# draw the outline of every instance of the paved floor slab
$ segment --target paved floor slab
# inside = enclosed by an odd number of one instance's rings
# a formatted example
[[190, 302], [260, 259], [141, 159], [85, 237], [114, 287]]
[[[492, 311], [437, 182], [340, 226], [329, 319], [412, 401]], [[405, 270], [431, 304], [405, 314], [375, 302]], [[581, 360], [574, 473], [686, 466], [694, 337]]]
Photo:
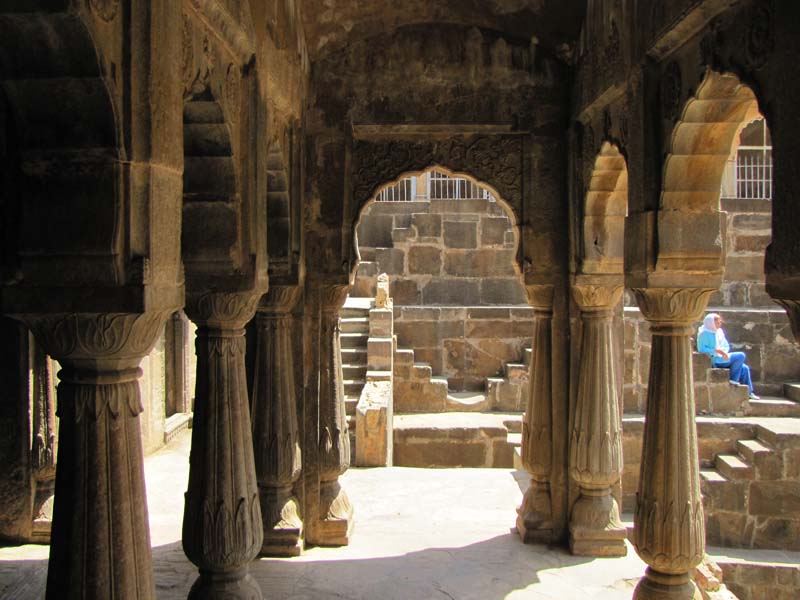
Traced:
[[[508, 469], [443, 469], [382, 468], [349, 470], [342, 481], [356, 507], [356, 527], [351, 546], [344, 548], [313, 548], [297, 559], [259, 559], [250, 568], [268, 598], [291, 600], [342, 599], [365, 600], [411, 600], [434, 599], [468, 600], [531, 599], [628, 599], [645, 566], [630, 547], [628, 557], [617, 559], [590, 559], [571, 556], [566, 550], [523, 545], [512, 529], [526, 479], [522, 474]], [[182, 433], [170, 446], [146, 459], [147, 487], [158, 599], [184, 599], [197, 573], [182, 553], [180, 541], [181, 518], [187, 478], [190, 435]], [[0, 549], [0, 598], [42, 598], [45, 583], [48, 547], [30, 545]]]

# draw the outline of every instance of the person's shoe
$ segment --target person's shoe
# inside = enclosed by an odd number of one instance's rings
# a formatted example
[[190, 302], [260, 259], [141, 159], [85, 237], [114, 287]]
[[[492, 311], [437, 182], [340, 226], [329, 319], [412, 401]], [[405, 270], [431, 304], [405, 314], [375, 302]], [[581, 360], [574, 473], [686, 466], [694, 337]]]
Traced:
[[760, 400], [761, 398], [757, 395], [753, 393], [752, 392], [749, 396], [749, 399], [754, 400]]

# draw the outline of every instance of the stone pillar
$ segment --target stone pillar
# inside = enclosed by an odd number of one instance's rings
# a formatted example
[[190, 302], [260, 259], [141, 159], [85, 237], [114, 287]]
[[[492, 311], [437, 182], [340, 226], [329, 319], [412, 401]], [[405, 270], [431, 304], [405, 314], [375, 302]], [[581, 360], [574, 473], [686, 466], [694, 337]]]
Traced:
[[188, 489], [186, 493], [182, 537], [185, 554], [201, 571], [190, 592], [189, 598], [261, 599], [263, 594], [248, 572], [248, 563], [256, 557], [261, 547], [263, 535], [261, 514], [256, 479], [244, 359], [245, 349], [244, 326], [254, 315], [261, 294], [251, 292], [209, 293], [188, 299], [186, 313], [197, 325], [197, 374]]
[[293, 317], [291, 311], [299, 295], [300, 286], [271, 286], [257, 313], [257, 348], [254, 371], [253, 395], [251, 408], [256, 471], [263, 523], [263, 541], [260, 554], [270, 556], [296, 556], [301, 553], [303, 540], [303, 523], [300, 517], [299, 505], [293, 487], [301, 473], [301, 458], [298, 432], [294, 354], [292, 344]]
[[551, 324], [553, 313], [553, 285], [528, 285], [526, 289], [529, 302], [534, 308], [529, 395], [523, 420], [522, 451], [522, 463], [531, 476], [531, 483], [524, 495], [522, 505], [517, 509], [518, 515], [516, 523], [518, 532], [524, 543], [551, 543], [553, 533], [552, 508], [550, 489], [552, 438], [551, 378], [552, 358]]
[[56, 424], [54, 387], [51, 361], [38, 343], [31, 339], [29, 346], [31, 350], [30, 354], [32, 410], [33, 421], [32, 434], [32, 467], [36, 485], [35, 499], [33, 505], [33, 513], [32, 540], [41, 543], [49, 543], [52, 521], [51, 510], [55, 488], [56, 442]]
[[138, 365], [155, 343], [168, 313], [142, 314], [77, 314], [25, 319], [44, 350], [60, 362], [58, 401], [59, 433], [55, 499], [47, 587], [47, 598], [100, 598], [119, 599], [155, 597], [148, 523], [139, 417], [143, 409], [137, 380], [142, 372]]
[[579, 496], [572, 509], [570, 521], [570, 548], [573, 554], [587, 556], [626, 556], [626, 529], [620, 519], [618, 503], [611, 492], [622, 476], [621, 427], [619, 413], [617, 358], [613, 327], [613, 309], [619, 302], [622, 292], [622, 285], [581, 285], [573, 285], [573, 296], [580, 309], [583, 324], [576, 406], [570, 441], [570, 475], [579, 487]]
[[319, 519], [312, 543], [325, 546], [348, 545], [353, 525], [353, 506], [338, 480], [350, 465], [350, 443], [346, 418], [343, 388], [339, 334], [339, 311], [346, 298], [348, 286], [340, 284], [324, 284], [317, 287], [320, 308], [319, 377], [319, 432], [320, 492]]
[[707, 289], [648, 288], [634, 290], [639, 307], [649, 324], [652, 335], [652, 345], [640, 479], [634, 521], [635, 525], [633, 542], [639, 555], [649, 566], [633, 594], [637, 600], [692, 599], [696, 588], [690, 578], [694, 568], [702, 560], [705, 543], [704, 516], [700, 492], [699, 467], [695, 418], [691, 336], [713, 290]]

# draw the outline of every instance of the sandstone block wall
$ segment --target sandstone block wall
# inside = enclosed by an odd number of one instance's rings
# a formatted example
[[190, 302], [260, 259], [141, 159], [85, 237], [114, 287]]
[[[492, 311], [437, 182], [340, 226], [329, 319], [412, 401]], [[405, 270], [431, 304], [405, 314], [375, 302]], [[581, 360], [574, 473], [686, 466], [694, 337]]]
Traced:
[[533, 313], [531, 307], [439, 307], [395, 306], [395, 331], [399, 346], [414, 349], [415, 361], [430, 363], [433, 373], [447, 378], [451, 390], [484, 390], [487, 378], [501, 373], [506, 362], [521, 362], [525, 346], [530, 344]]
[[709, 300], [709, 306], [761, 307], [770, 308], [776, 306], [764, 289], [764, 253], [771, 240], [771, 201], [728, 198], [721, 200], [721, 209], [727, 213], [725, 226], [726, 232], [726, 260], [722, 287]]
[[400, 347], [414, 349], [415, 361], [430, 363], [434, 375], [446, 377], [451, 390], [484, 390], [486, 377], [501, 374], [505, 362], [520, 362], [532, 328], [532, 314], [514, 266], [515, 242], [510, 220], [497, 202], [484, 199], [436, 199], [428, 201], [374, 203], [362, 216], [358, 229], [359, 248], [362, 260], [351, 295], [373, 296], [377, 273], [388, 273], [394, 303], [395, 331]]

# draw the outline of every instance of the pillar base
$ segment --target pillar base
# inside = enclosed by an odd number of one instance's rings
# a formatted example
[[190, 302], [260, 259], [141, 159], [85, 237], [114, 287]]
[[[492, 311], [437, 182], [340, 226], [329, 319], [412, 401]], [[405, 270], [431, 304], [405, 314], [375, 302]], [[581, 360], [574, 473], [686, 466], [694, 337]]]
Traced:
[[291, 488], [280, 488], [260, 487], [259, 492], [263, 525], [263, 541], [259, 556], [285, 557], [292, 557], [301, 555], [303, 545], [303, 523], [300, 517], [300, 513], [297, 499], [291, 493]]
[[317, 523], [317, 538], [314, 543], [320, 546], [347, 546], [352, 533], [354, 522], [353, 516], [354, 509], [346, 493], [337, 480], [330, 482], [322, 482], [320, 497], [320, 513], [327, 516]]
[[617, 503], [608, 490], [599, 491], [589, 490], [582, 490], [581, 496], [574, 505], [569, 529], [570, 533], [570, 549], [573, 555], [601, 557], [618, 557], [627, 555], [627, 547], [625, 542], [627, 535], [627, 531], [620, 519]]
[[260, 588], [251, 575], [245, 569], [226, 573], [214, 573], [201, 571], [200, 575], [196, 580], [189, 593], [188, 600], [215, 600], [222, 598], [229, 600], [263, 600], [263, 596]]
[[634, 591], [633, 600], [702, 600], [702, 595], [688, 574], [676, 575], [659, 573], [648, 567], [645, 576], [642, 577]]
[[542, 543], [547, 544], [552, 542], [553, 530], [551, 502], [548, 485], [533, 480], [524, 495], [522, 504], [517, 510], [518, 516], [516, 522], [517, 531], [523, 543], [527, 544], [536, 543]]

